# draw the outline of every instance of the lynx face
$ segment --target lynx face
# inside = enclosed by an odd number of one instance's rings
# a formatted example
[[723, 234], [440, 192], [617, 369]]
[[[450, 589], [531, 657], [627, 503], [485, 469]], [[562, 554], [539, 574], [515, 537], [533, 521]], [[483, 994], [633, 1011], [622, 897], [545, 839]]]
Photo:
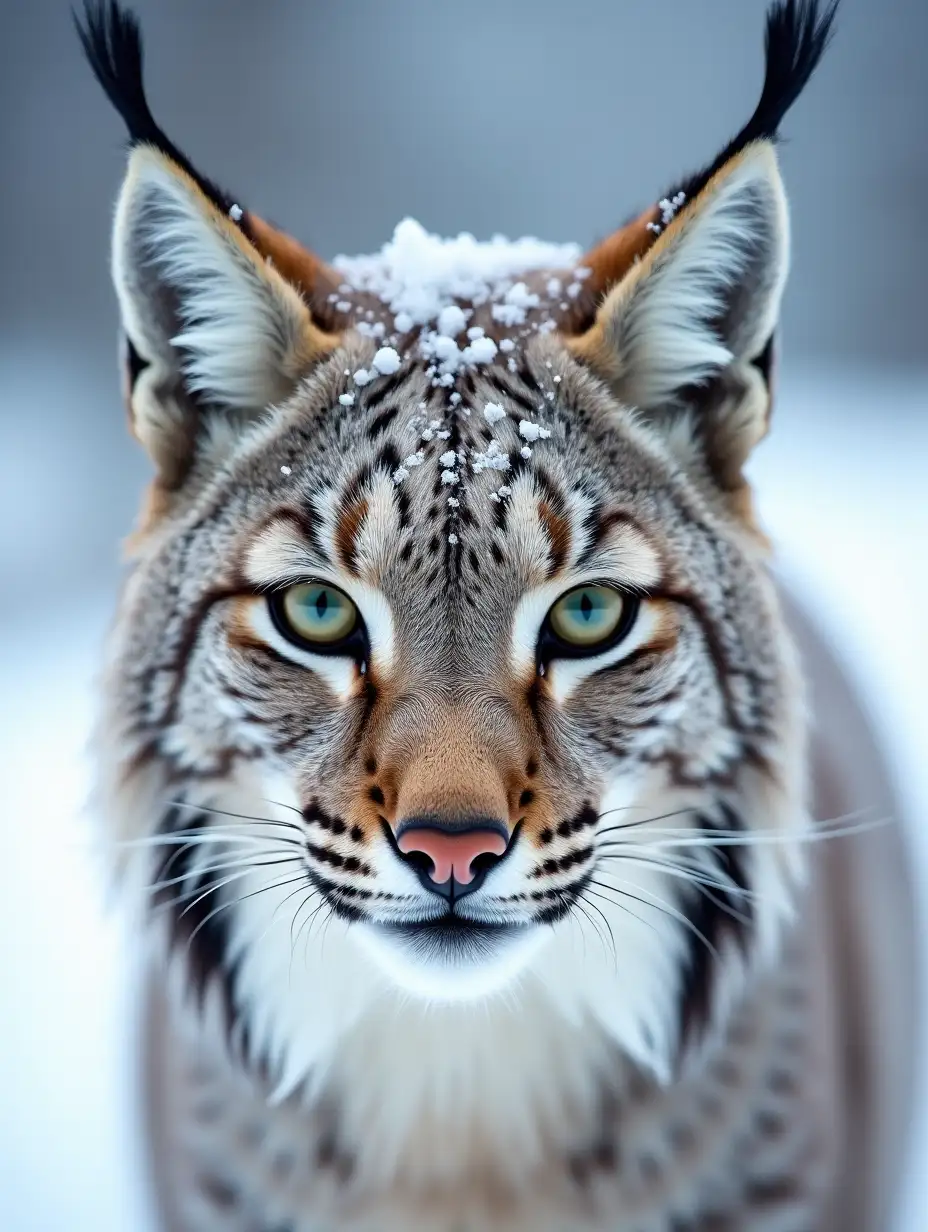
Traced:
[[786, 206], [770, 138], [817, 59], [826, 31], [785, 8], [771, 19], [773, 59], [793, 40], [789, 89], [772, 73], [755, 116], [713, 165], [587, 255], [531, 244], [501, 253], [463, 241], [444, 245], [407, 225], [380, 257], [329, 268], [200, 177], [143, 110], [125, 105], [142, 91], [123, 43], [138, 38], [130, 19], [91, 22], [86, 39], [97, 73], [133, 127], [135, 144], [117, 212], [113, 266], [127, 340], [126, 393], [134, 430], [158, 468], [113, 635], [102, 736], [102, 796], [115, 835], [147, 886], [146, 907], [197, 980], [224, 988], [228, 1012], [295, 1078], [372, 1008], [413, 998], [461, 1002], [523, 996], [545, 998], [566, 1018], [591, 1019], [622, 1047], [658, 1069], [715, 1017], [744, 970], [773, 948], [789, 906], [804, 826], [801, 695], [740, 469], [768, 425], [771, 345], [787, 263]]

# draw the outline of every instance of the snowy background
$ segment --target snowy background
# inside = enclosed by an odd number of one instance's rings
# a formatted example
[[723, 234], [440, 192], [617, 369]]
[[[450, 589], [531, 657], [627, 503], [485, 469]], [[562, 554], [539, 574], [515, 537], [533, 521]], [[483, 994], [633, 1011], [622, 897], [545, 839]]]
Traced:
[[[0, 164], [4, 169], [0, 208], [0, 700], [0, 852], [0, 1228], [7, 1232], [149, 1232], [134, 1117], [131, 951], [105, 901], [84, 802], [90, 775], [85, 749], [94, 703], [94, 678], [118, 574], [117, 542], [130, 525], [147, 466], [125, 432], [115, 373], [115, 314], [106, 271], [107, 231], [122, 161], [119, 126], [78, 61], [65, 2], [0, 0]], [[209, 173], [326, 254], [377, 249], [406, 212], [432, 229], [593, 240], [719, 147], [752, 106], [759, 79], [763, 0], [572, 0], [472, 1], [465, 7], [412, 0], [256, 4], [149, 0], [138, 4], [149, 36], [150, 89], [157, 116]], [[917, 882], [928, 889], [928, 667], [924, 614], [928, 608], [928, 357], [923, 293], [928, 255], [925, 233], [928, 7], [923, 0], [846, 0], [839, 36], [820, 74], [787, 123], [784, 169], [793, 204], [795, 269], [784, 312], [784, 356], [774, 431], [752, 464], [762, 515], [779, 548], [783, 572], [823, 626], [866, 699], [897, 785]], [[928, 1117], [921, 1115], [898, 1232], [928, 1228]], [[918, 1104], [928, 1110], [927, 1067], [923, 1067]]]

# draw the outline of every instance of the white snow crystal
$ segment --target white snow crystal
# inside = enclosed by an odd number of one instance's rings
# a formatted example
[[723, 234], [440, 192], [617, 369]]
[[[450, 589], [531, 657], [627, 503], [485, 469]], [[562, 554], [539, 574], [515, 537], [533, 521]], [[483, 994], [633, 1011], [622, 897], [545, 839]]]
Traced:
[[491, 311], [494, 318], [506, 325], [512, 326], [524, 323], [527, 310], [538, 306], [540, 300], [538, 295], [529, 291], [524, 282], [517, 282], [505, 292], [502, 304], [494, 304]]
[[[351, 310], [352, 305], [349, 301], [343, 300], [336, 301], [336, 309], [340, 312], [345, 313]], [[358, 310], [360, 310], [360, 306], [358, 306]]]
[[445, 468], [453, 468], [457, 463], [457, 455], [453, 450], [449, 450], [441, 455], [439, 459], [440, 464]]
[[389, 375], [395, 373], [399, 368], [401, 363], [401, 359], [397, 351], [391, 347], [382, 347], [375, 354], [372, 362], [375, 369], [380, 373], [384, 375]]
[[486, 451], [482, 453], [476, 453], [471, 461], [474, 471], [478, 473], [487, 469], [503, 471], [509, 469], [511, 464], [508, 454], [500, 449], [499, 443], [494, 440], [490, 442]]
[[574, 299], [579, 295], [583, 285], [578, 281], [573, 281], [566, 289], [566, 293], [569, 298]]
[[354, 394], [350, 393], [345, 393], [339, 396], [339, 402], [342, 406], [349, 407], [353, 405], [355, 400]]
[[646, 223], [646, 229], [656, 235], [660, 235], [665, 227], [672, 221], [679, 209], [685, 203], [686, 197], [684, 191], [680, 191], [671, 198], [663, 198], [657, 203], [661, 213], [661, 222], [650, 222]]
[[337, 257], [334, 263], [349, 287], [375, 295], [393, 313], [396, 329], [404, 334], [415, 325], [425, 326], [436, 323], [441, 312], [459, 300], [470, 301], [477, 305], [502, 301], [515, 280], [531, 270], [572, 268], [580, 256], [579, 246], [550, 244], [529, 237], [511, 241], [499, 235], [486, 242], [478, 242], [473, 235], [464, 233], [448, 240], [429, 233], [415, 220], [408, 218], [397, 225], [392, 238], [378, 254], [354, 257]]
[[447, 336], [443, 332], [432, 336], [429, 343], [432, 354], [440, 360], [446, 362], [451, 361], [456, 365], [460, 352], [456, 342], [453, 337]]
[[561, 280], [557, 278], [552, 278], [547, 281], [546, 287], [547, 293], [551, 298], [555, 298], [560, 295], [562, 288]]
[[385, 327], [383, 322], [376, 322], [372, 324], [367, 321], [359, 321], [355, 327], [361, 335], [369, 338], [378, 339], [382, 338], [385, 333]]
[[515, 344], [510, 338], [502, 338], [499, 344], [499, 351], [506, 353], [512, 352], [515, 348]]
[[455, 485], [459, 483], [459, 478], [456, 472], [450, 469], [443, 469], [440, 476], [442, 484], [447, 485]]
[[243, 209], [237, 204], [232, 204], [229, 209], [228, 214], [230, 219], [234, 222], [239, 222], [243, 216]]
[[530, 421], [522, 419], [519, 425], [519, 433], [527, 442], [534, 442], [540, 439], [544, 439], [549, 438], [551, 434], [550, 430], [544, 428]]
[[430, 442], [433, 438], [435, 434], [434, 430], [431, 428], [425, 428], [421, 433], [421, 439]]
[[467, 318], [464, 311], [457, 304], [451, 304], [440, 310], [437, 321], [438, 332], [451, 338], [456, 337], [464, 328]]
[[452, 496], [447, 497], [447, 503], [452, 509], [456, 509], [459, 507], [460, 503], [459, 499]]
[[437, 430], [435, 434], [437, 438], [442, 440], [446, 440], [450, 438], [450, 430]]
[[488, 402], [485, 407], [483, 414], [486, 421], [492, 425], [507, 417], [507, 413], [499, 404]]
[[462, 398], [461, 394], [457, 392], [453, 392], [450, 396], [450, 402], [452, 406], [457, 406], [461, 402]]
[[292, 468], [286, 465], [281, 465], [280, 472], [284, 475], [289, 476], [292, 472]]
[[523, 459], [529, 459], [532, 455], [532, 451], [530, 447], [526, 445], [520, 449], [520, 454]]
[[511, 493], [511, 488], [507, 485], [502, 485], [497, 491], [497, 495], [501, 498], [508, 497]]
[[415, 453], [410, 455], [405, 460], [404, 458], [403, 466], [410, 468], [416, 467], [422, 464], [424, 460], [424, 452], [420, 450]]
[[671, 222], [679, 208], [682, 206], [686, 199], [684, 191], [679, 191], [672, 199], [665, 198], [660, 200], [658, 204], [662, 215], [662, 222], [665, 227]]
[[370, 372], [366, 369], [360, 367], [353, 375], [354, 382], [359, 386], [363, 386], [375, 379], [375, 375]]
[[484, 328], [477, 326], [467, 329], [467, 338], [472, 341], [476, 340], [485, 336], [485, 332]]
[[497, 352], [497, 345], [490, 337], [481, 337], [473, 341], [463, 352], [463, 358], [466, 363], [480, 364], [492, 362]]
[[447, 537], [447, 541], [450, 545], [455, 546], [458, 542], [458, 536], [454, 533], [450, 533]]
[[394, 484], [399, 484], [408, 477], [409, 473], [408, 469], [402, 466], [401, 466], [395, 470], [392, 477]]

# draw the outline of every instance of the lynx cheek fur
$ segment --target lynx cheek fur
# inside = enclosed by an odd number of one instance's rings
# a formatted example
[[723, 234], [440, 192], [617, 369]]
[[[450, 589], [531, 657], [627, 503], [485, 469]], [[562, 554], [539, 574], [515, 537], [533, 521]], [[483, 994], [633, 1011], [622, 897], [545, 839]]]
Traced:
[[[788, 265], [787, 205], [774, 152], [778, 125], [821, 57], [833, 16], [802, 0], [778, 0], [768, 15], [766, 76], [756, 112], [715, 161], [584, 256], [569, 246], [438, 241], [407, 221], [381, 255], [328, 266], [203, 177], [154, 122], [143, 92], [138, 24], [114, 3], [88, 8], [80, 33], [93, 70], [130, 129], [131, 154], [116, 213], [112, 267], [125, 335], [124, 387], [132, 428], [156, 467], [112, 634], [100, 731], [100, 805], [152, 959], [148, 1034], [150, 1139], [164, 1227], [185, 1232], [667, 1231], [884, 1232], [904, 1119], [907, 989], [874, 959], [877, 935], [908, 969], [907, 903], [892, 831], [821, 844], [809, 810], [831, 819], [856, 808], [855, 775], [873, 752], [836, 675], [821, 703], [810, 794], [804, 695], [789, 618], [771, 580], [742, 467], [769, 424], [774, 332]], [[891, 875], [900, 880], [876, 913], [870, 907]], [[817, 771], [831, 757], [830, 796]], [[832, 671], [816, 643], [816, 671]]]

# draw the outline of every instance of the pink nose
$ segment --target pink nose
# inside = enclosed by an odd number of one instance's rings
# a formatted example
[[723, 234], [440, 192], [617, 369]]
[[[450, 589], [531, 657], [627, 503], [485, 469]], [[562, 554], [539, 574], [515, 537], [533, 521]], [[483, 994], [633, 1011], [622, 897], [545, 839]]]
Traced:
[[501, 857], [507, 850], [507, 840], [496, 830], [476, 828], [463, 831], [454, 831], [431, 827], [415, 826], [402, 832], [397, 842], [398, 849], [406, 855], [417, 854], [428, 858], [432, 865], [427, 877], [437, 886], [452, 881], [464, 887], [473, 881], [475, 873], [472, 867], [477, 858], [483, 856]]

